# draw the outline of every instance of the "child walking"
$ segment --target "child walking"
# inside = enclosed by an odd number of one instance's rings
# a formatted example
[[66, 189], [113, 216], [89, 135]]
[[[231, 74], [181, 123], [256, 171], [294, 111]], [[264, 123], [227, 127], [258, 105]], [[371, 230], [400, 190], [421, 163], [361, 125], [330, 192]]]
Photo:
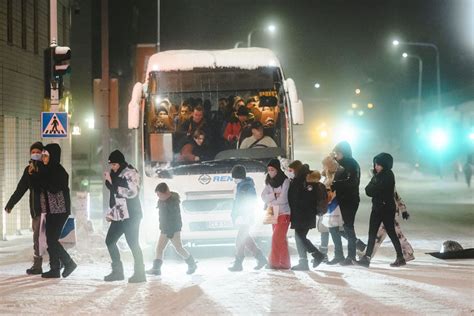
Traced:
[[177, 192], [171, 192], [167, 184], [165, 183], [159, 183], [156, 188], [155, 191], [158, 197], [159, 219], [159, 227], [161, 232], [159, 238], [156, 248], [156, 258], [153, 262], [153, 267], [145, 272], [148, 274], [155, 275], [161, 275], [161, 268], [163, 261], [163, 254], [170, 240], [179, 255], [184, 259], [188, 266], [187, 274], [193, 274], [197, 268], [196, 262], [187, 250], [183, 248], [180, 232], [181, 232], [182, 224], [180, 206], [180, 198]]
[[242, 264], [245, 254], [245, 249], [249, 250], [257, 260], [257, 264], [254, 268], [256, 271], [262, 268], [268, 263], [266, 258], [249, 233], [254, 220], [255, 206], [257, 201], [257, 197], [255, 188], [255, 184], [252, 178], [246, 176], [246, 170], [244, 166], [240, 165], [235, 165], [231, 171], [232, 177], [237, 185], [236, 188], [236, 192], [231, 215], [233, 223], [238, 228], [238, 232], [236, 240], [236, 254], [234, 264], [227, 269], [232, 272], [243, 270]]

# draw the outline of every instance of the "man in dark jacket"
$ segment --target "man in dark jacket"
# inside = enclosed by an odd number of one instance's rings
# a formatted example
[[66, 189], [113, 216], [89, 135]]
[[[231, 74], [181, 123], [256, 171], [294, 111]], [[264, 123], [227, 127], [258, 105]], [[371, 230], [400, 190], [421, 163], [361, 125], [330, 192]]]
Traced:
[[32, 267], [26, 270], [27, 274], [42, 274], [42, 255], [40, 251], [39, 242], [41, 217], [40, 196], [40, 190], [39, 185], [32, 180], [31, 174], [37, 167], [38, 162], [41, 161], [43, 146], [42, 142], [36, 142], [31, 145], [30, 150], [31, 159], [29, 165], [25, 169], [15, 191], [10, 198], [5, 208], [6, 213], [10, 213], [14, 207], [21, 199], [28, 190], [30, 191], [29, 196], [30, 214], [32, 218], [32, 223], [34, 250], [34, 262]]
[[390, 265], [393, 267], [398, 267], [406, 264], [402, 251], [399, 239], [396, 233], [394, 220], [396, 209], [394, 194], [395, 190], [395, 178], [392, 171], [393, 161], [393, 157], [387, 153], [382, 153], [374, 157], [374, 175], [365, 189], [367, 196], [372, 197], [372, 210], [370, 218], [369, 235], [367, 250], [365, 256], [357, 263], [367, 267], [370, 265], [370, 261], [374, 247], [377, 233], [382, 222], [395, 248], [397, 254], [397, 258], [395, 262]]
[[170, 191], [168, 185], [163, 182], [158, 184], [155, 190], [158, 197], [159, 219], [160, 236], [156, 248], [156, 258], [153, 262], [153, 267], [147, 271], [148, 274], [157, 275], [161, 275], [161, 268], [163, 261], [163, 253], [170, 240], [175, 249], [188, 265], [187, 275], [194, 273], [197, 268], [196, 262], [186, 249], [183, 248], [180, 232], [182, 227], [182, 223], [180, 205], [180, 198], [178, 193]]
[[[356, 242], [357, 240], [354, 227], [355, 216], [359, 206], [360, 198], [359, 194], [360, 174], [360, 168], [358, 163], [352, 156], [352, 150], [350, 145], [347, 141], [342, 141], [336, 145], [333, 151], [336, 159], [342, 168], [336, 172], [334, 180], [331, 189], [336, 192], [336, 195], [339, 205], [344, 223], [344, 228], [348, 241], [348, 256], [343, 260], [340, 258], [335, 258], [336, 262], [329, 262], [329, 264], [339, 263], [342, 265], [354, 265], [356, 258]], [[335, 253], [342, 253], [342, 249], [335, 249]], [[333, 239], [341, 236], [334, 236], [334, 231], [332, 231]], [[335, 244], [341, 245], [338, 241]]]

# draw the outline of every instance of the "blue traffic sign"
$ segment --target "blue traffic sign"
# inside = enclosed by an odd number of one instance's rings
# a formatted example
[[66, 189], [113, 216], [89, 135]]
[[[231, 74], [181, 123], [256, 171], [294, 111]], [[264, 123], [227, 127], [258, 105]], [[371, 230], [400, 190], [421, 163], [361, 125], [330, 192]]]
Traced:
[[42, 138], [68, 138], [68, 117], [67, 112], [42, 112], [41, 114]]

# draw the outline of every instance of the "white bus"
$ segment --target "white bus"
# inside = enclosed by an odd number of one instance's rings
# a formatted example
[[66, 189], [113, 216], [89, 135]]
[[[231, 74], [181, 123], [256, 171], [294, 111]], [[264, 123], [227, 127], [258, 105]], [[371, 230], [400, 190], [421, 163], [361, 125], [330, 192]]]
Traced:
[[[285, 79], [279, 60], [271, 50], [260, 48], [239, 48], [226, 50], [200, 51], [196, 50], [180, 50], [166, 51], [155, 54], [148, 59], [146, 82], [135, 84], [129, 108], [129, 128], [139, 129], [142, 142], [144, 213], [145, 238], [155, 238], [158, 230], [158, 213], [156, 209], [157, 198], [154, 192], [156, 185], [161, 182], [166, 182], [172, 191], [180, 193], [183, 225], [182, 232], [183, 240], [194, 243], [226, 240], [236, 238], [230, 215], [235, 185], [229, 173], [235, 164], [244, 165], [256, 184], [258, 195], [263, 189], [267, 161], [277, 157], [284, 161], [291, 160], [293, 156], [292, 125], [303, 123], [303, 106], [297, 95], [293, 79]], [[219, 99], [233, 96], [247, 97], [260, 96], [260, 119], [265, 127], [265, 133], [273, 138], [277, 148], [259, 148], [241, 149], [225, 147], [222, 133], [224, 122], [220, 121], [217, 105]], [[186, 163], [177, 160], [183, 137], [174, 125], [173, 114], [182, 102], [189, 99], [202, 100], [205, 104], [205, 117], [212, 129], [212, 136], [207, 138], [207, 145], [212, 155], [208, 160]], [[258, 224], [263, 214], [263, 201], [255, 206], [257, 222], [254, 234], [270, 236], [271, 228]], [[166, 127], [157, 130], [154, 118], [159, 117], [168, 123]], [[158, 111], [157, 107], [165, 98], [169, 107], [167, 112]]]

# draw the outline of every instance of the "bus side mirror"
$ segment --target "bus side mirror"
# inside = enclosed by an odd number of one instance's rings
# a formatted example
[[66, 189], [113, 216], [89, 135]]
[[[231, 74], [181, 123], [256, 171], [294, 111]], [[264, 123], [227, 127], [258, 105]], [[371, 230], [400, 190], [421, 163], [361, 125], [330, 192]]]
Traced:
[[140, 119], [140, 104], [142, 97], [143, 89], [142, 91], [143, 87], [142, 83], [137, 82], [134, 86], [133, 89], [131, 99], [128, 105], [128, 128], [131, 129], [136, 129], [139, 127]]
[[285, 84], [286, 91], [289, 97], [291, 114], [292, 118], [292, 123], [296, 125], [304, 124], [304, 112], [303, 105], [302, 101], [298, 99], [298, 97], [294, 80], [290, 78], [286, 79]]

